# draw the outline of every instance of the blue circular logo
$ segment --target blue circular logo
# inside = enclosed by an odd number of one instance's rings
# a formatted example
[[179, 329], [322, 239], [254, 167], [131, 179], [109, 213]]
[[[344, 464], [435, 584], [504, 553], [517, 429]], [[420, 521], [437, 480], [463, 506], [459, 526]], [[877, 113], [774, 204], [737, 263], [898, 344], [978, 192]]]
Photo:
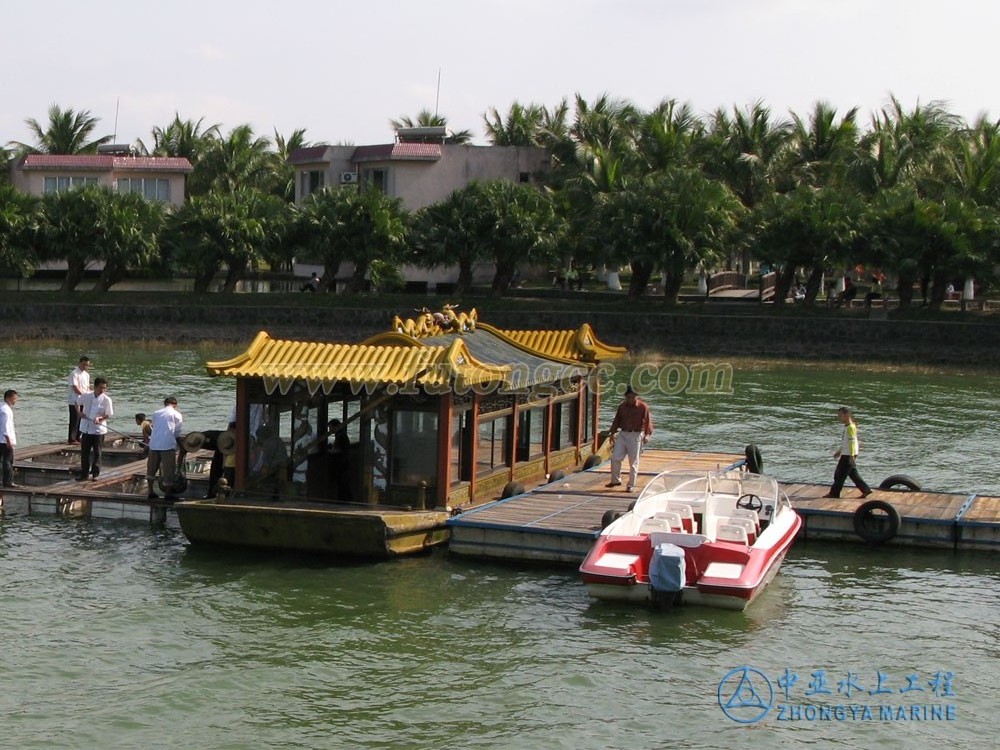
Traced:
[[743, 666], [732, 669], [721, 680], [718, 689], [718, 700], [720, 707], [727, 717], [736, 722], [746, 724], [758, 722], [768, 714], [774, 704], [774, 690], [769, 678], [761, 671], [753, 667]]

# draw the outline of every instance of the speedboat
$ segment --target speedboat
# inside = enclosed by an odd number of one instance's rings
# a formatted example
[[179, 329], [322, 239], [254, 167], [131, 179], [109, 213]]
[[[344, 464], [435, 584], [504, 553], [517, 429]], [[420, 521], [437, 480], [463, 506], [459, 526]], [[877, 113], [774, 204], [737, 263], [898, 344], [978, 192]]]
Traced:
[[741, 471], [706, 471], [680, 470], [663, 472], [648, 483], [628, 513], [611, 515], [579, 570], [591, 596], [604, 600], [671, 605], [682, 603], [744, 610], [764, 589], [777, 573], [803, 522], [773, 477]]

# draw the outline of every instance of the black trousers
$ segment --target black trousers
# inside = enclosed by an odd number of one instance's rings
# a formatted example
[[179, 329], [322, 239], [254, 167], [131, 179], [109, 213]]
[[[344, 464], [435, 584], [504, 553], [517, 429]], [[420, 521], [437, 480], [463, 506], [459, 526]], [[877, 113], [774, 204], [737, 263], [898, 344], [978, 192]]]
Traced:
[[105, 435], [96, 435], [85, 433], [81, 435], [81, 477], [85, 479], [87, 475], [97, 478], [101, 470], [101, 464], [102, 452]]
[[9, 486], [13, 484], [13, 474], [14, 452], [13, 447], [7, 445], [5, 441], [0, 444], [0, 473], [2, 476], [0, 480], [4, 486]]
[[75, 405], [68, 405], [69, 417], [68, 440], [71, 442], [80, 440], [80, 432], [79, 428], [80, 422], [80, 415], [78, 407]]
[[835, 470], [833, 484], [829, 493], [834, 497], [838, 497], [843, 487], [845, 480], [849, 477], [858, 489], [867, 494], [872, 490], [858, 472], [854, 458], [848, 455], [841, 455]]

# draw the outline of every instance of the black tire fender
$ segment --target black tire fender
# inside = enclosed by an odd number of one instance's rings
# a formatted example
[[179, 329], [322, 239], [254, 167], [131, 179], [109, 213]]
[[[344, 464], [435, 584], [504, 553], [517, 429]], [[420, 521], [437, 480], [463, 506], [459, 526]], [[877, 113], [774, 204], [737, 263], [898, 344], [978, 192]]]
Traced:
[[557, 469], [549, 474], [548, 480], [550, 483], [556, 481], [560, 480], [565, 478], [566, 474], [562, 469]]
[[583, 470], [588, 470], [596, 467], [603, 463], [603, 459], [597, 454], [591, 454], [585, 461], [583, 465]]
[[763, 473], [763, 460], [759, 448], [754, 444], [748, 444], [745, 448], [746, 467], [750, 473], [759, 474]]
[[622, 516], [623, 514], [619, 511], [609, 509], [604, 512], [601, 522], [601, 529], [603, 530], [613, 522]]
[[894, 474], [883, 480], [879, 485], [879, 490], [902, 491], [921, 491], [921, 487], [919, 483], [910, 476], [901, 474]]
[[501, 499], [505, 499], [517, 495], [523, 494], [525, 491], [524, 485], [519, 482], [514, 481], [506, 483], [501, 492]]
[[895, 537], [898, 532], [900, 524], [900, 515], [893, 505], [885, 501], [879, 500], [870, 500], [860, 505], [856, 510], [853, 517], [853, 527], [856, 534], [866, 542], [877, 544], [886, 542]]

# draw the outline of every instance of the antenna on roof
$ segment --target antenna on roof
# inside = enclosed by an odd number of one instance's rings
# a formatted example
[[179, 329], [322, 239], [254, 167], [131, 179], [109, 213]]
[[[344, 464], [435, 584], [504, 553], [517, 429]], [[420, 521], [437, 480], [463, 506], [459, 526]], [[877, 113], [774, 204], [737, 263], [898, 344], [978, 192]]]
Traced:
[[438, 114], [439, 98], [440, 94], [441, 74], [441, 68], [439, 67], [437, 82], [436, 96], [435, 105], [435, 110], [434, 112], [436, 118]]
[[112, 138], [112, 142], [117, 142], [117, 129], [118, 117], [120, 101], [120, 96], [116, 98], [116, 109], [114, 127], [114, 133]]

